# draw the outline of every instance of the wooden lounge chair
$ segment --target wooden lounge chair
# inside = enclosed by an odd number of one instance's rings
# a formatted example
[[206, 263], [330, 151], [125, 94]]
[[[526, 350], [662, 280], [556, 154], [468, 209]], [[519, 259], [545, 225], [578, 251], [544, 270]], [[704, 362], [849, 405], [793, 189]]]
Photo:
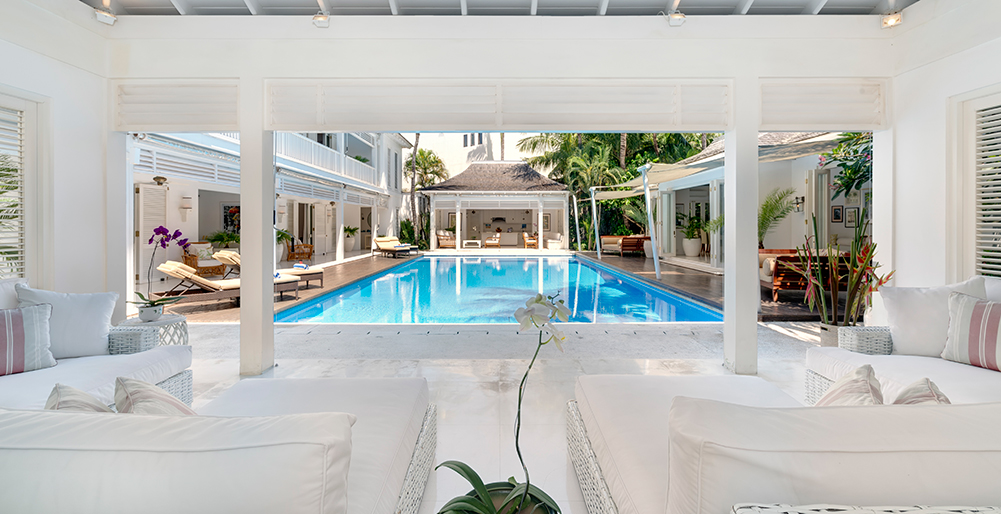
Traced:
[[[323, 286], [323, 268], [311, 266], [307, 268], [287, 268], [277, 270], [278, 274], [298, 277], [301, 282], [304, 282], [307, 288], [310, 281], [319, 280], [321, 289]], [[240, 255], [236, 252], [228, 250], [221, 250], [212, 256], [223, 263], [229, 268], [224, 278], [228, 277], [232, 274], [238, 276], [240, 273]]]
[[395, 258], [401, 255], [410, 255], [413, 248], [411, 245], [406, 245], [401, 243], [398, 238], [385, 236], [385, 237], [375, 237], [376, 250], [385, 256], [391, 256]]
[[523, 232], [524, 248], [534, 248], [539, 249], [538, 239], [537, 237], [531, 236], [526, 232]]
[[456, 242], [454, 234], [444, 230], [440, 230], [436, 232], [436, 235], [439, 248], [456, 248]]
[[[240, 279], [209, 280], [195, 274], [194, 269], [176, 261], [167, 261], [156, 268], [181, 282], [166, 292], [153, 293], [153, 298], [176, 297], [182, 298], [177, 303], [219, 300], [232, 300], [239, 303], [240, 293]], [[284, 299], [284, 292], [293, 292], [298, 300], [298, 287], [299, 277], [284, 275], [274, 278], [274, 292], [280, 294]]]
[[227, 270], [224, 264], [213, 258], [205, 258], [201, 257], [196, 253], [200, 250], [211, 250], [211, 243], [203, 241], [191, 243], [182, 249], [182, 260], [184, 264], [196, 270], [195, 273], [200, 276], [220, 276], [225, 274]]
[[[788, 263], [798, 267], [802, 267], [799, 256], [795, 255], [774, 256], [774, 261], [770, 262], [766, 261], [759, 271], [761, 287], [771, 290], [773, 302], [779, 302], [779, 291], [805, 291], [808, 285], [806, 279], [799, 273], [789, 268], [783, 263]], [[822, 271], [821, 276], [828, 294], [830, 290], [830, 264], [827, 256], [820, 256], [819, 259]], [[838, 291], [847, 291], [847, 266], [841, 261], [839, 270], [840, 280]]]
[[287, 256], [287, 260], [292, 261], [307, 260], [312, 261], [314, 250], [314, 246], [310, 244], [298, 243], [294, 244], [290, 241], [286, 240]]
[[496, 232], [484, 240], [484, 247], [493, 247], [500, 248], [501, 244], [501, 233], [496, 233]]
[[620, 256], [624, 256], [625, 252], [635, 252], [644, 253], [644, 241], [650, 238], [643, 236], [626, 236], [621, 239], [619, 250]]

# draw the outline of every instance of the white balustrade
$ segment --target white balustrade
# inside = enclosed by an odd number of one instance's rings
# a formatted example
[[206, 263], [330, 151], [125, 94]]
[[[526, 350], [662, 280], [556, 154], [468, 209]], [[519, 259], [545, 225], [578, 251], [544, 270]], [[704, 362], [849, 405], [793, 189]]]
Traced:
[[[312, 165], [331, 172], [353, 178], [369, 184], [377, 185], [375, 169], [350, 157], [344, 158], [341, 153], [296, 133], [280, 132], [276, 134], [275, 151], [277, 155]], [[343, 159], [344, 165], [342, 170], [339, 162]]]

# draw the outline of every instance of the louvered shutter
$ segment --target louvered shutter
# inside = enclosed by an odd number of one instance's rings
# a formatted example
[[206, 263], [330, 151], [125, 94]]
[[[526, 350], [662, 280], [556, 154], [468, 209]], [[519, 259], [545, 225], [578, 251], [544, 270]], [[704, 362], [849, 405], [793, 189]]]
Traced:
[[25, 277], [24, 169], [25, 153], [25, 123], [23, 111], [0, 107], [0, 278]]
[[167, 189], [163, 186], [140, 184], [138, 195], [139, 229], [136, 244], [140, 251], [136, 252], [138, 260], [136, 267], [139, 278], [138, 283], [146, 283], [148, 276], [155, 282], [164, 275], [155, 268], [167, 260], [166, 252], [162, 249], [156, 252], [156, 260], [152, 265], [152, 271], [149, 269], [155, 246], [148, 244], [150, 238], [157, 227], [166, 226], [166, 201]]
[[975, 152], [974, 159], [976, 174], [976, 268], [978, 274], [1001, 277], [1001, 104], [976, 111], [975, 120]]

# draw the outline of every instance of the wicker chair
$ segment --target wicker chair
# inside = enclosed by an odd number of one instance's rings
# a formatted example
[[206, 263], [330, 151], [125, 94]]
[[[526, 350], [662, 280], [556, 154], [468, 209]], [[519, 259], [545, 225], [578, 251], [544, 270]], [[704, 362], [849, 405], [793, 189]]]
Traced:
[[207, 245], [211, 248], [211, 243], [203, 241], [189, 243], [191, 244], [187, 247], [183, 248], [182, 260], [184, 264], [196, 270], [195, 274], [199, 276], [220, 276], [226, 273], [226, 265], [212, 258], [204, 259], [199, 259], [198, 255], [189, 252], [190, 246]]
[[307, 260], [312, 261], [314, 250], [314, 246], [310, 244], [299, 243], [295, 244], [288, 240], [285, 241], [288, 256], [287, 257], [287, 261], [294, 261]]
[[484, 239], [484, 247], [493, 247], [500, 248], [501, 244], [501, 233], [495, 233]]
[[534, 236], [530, 236], [527, 232], [523, 232], [524, 248], [534, 248], [538, 249], [539, 247], [538, 238]]
[[454, 234], [448, 231], [442, 230], [438, 230], [436, 235], [438, 242], [438, 248], [456, 248], [456, 240]]

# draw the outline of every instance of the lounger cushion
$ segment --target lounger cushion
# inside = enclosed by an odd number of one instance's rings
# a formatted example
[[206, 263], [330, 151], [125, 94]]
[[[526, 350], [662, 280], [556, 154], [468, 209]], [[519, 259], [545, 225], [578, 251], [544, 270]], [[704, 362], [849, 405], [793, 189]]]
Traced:
[[216, 267], [221, 265], [222, 263], [215, 259], [198, 259], [198, 267], [202, 268], [207, 267]]
[[16, 284], [28, 285], [28, 280], [24, 278], [12, 278], [0, 280], [0, 309], [12, 309], [18, 307], [18, 300], [17, 293], [15, 289]]
[[35, 371], [0, 377], [0, 408], [29, 409], [42, 409], [55, 384], [59, 383], [73, 387], [93, 396], [106, 405], [114, 404], [115, 378], [120, 377], [132, 378], [156, 384], [190, 367], [191, 363], [191, 347], [184, 345], [170, 345], [132, 354], [95, 356], [57, 360], [56, 366]]
[[148, 514], [217, 513], [347, 514], [347, 477], [351, 455], [351, 416], [343, 413], [326, 413], [232, 419], [195, 416], [157, 416], [117, 415], [53, 411], [0, 411], [0, 504], [5, 512], [30, 513], [92, 512], [97, 513], [143, 512]]
[[80, 294], [71, 294], [33, 289], [22, 284], [16, 286], [20, 307], [49, 303], [53, 307], [49, 321], [50, 329], [50, 351], [55, 359], [59, 359], [108, 354], [108, 340], [111, 324], [111, 318], [119, 295], [115, 292]]
[[730, 376], [687, 376], [683, 377], [624, 375], [592, 375], [578, 377], [575, 395], [588, 436], [619, 514], [645, 514], [665, 512], [667, 507], [668, 475], [668, 416], [674, 397], [681, 396], [718, 399], [748, 405], [779, 407], [803, 406], [774, 385], [756, 377]]
[[986, 298], [986, 291], [983, 277], [974, 277], [965, 282], [938, 287], [880, 287], [880, 294], [886, 307], [888, 322], [890, 328], [894, 354], [936, 357], [941, 355], [946, 345], [949, 327], [949, 296], [954, 291], [980, 298]]
[[348, 481], [348, 513], [353, 514], [393, 514], [429, 403], [429, 392], [424, 378], [392, 378], [388, 379], [245, 379], [236, 384], [197, 412], [202, 415], [219, 416], [265, 416], [300, 413], [337, 411], [355, 414], [358, 418], [352, 430], [352, 453]]
[[197, 244], [193, 243], [188, 246], [187, 251], [190, 254], [195, 256], [199, 259], [210, 259], [213, 252], [212, 245], [209, 243]]

